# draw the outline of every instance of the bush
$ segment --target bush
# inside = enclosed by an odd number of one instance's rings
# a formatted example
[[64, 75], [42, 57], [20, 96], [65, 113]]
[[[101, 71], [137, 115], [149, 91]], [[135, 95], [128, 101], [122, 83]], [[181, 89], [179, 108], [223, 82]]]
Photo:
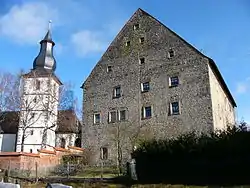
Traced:
[[211, 184], [224, 183], [234, 183], [246, 181], [249, 179], [250, 159], [250, 133], [245, 131], [245, 129], [232, 127], [234, 128], [228, 128], [226, 131], [214, 133], [207, 135], [203, 134], [199, 136], [193, 133], [182, 135], [176, 139], [168, 140], [152, 140], [143, 142], [132, 155], [136, 160], [136, 167], [138, 179], [142, 181], [151, 182], [183, 183], [202, 184], [206, 184], [213, 183]]

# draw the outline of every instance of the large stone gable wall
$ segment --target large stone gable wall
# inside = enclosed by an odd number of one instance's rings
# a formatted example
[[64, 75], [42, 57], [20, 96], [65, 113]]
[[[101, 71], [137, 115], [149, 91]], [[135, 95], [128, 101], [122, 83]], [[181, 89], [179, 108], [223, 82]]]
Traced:
[[[198, 132], [208, 132], [213, 130], [213, 119], [208, 68], [208, 59], [200, 54], [175, 34], [169, 30], [155, 19], [140, 10], [138, 10], [126, 24], [102, 57], [85, 82], [83, 88], [83, 104], [84, 130], [88, 141], [82, 141], [96, 149], [96, 159], [99, 160], [100, 147], [109, 147], [109, 158], [115, 161], [117, 157], [117, 130], [121, 131], [119, 140], [126, 158], [131, 151], [135, 142], [131, 142], [130, 137], [138, 132], [138, 126], [142, 127], [138, 133], [145, 137], [166, 138], [174, 137], [180, 134], [194, 130]], [[119, 109], [124, 108], [128, 110], [127, 121], [120, 123], [108, 124], [108, 112], [114, 109]], [[169, 116], [169, 102], [179, 101], [181, 114], [177, 116]], [[141, 107], [152, 104], [153, 112], [153, 116], [149, 119], [141, 120]], [[178, 75], [180, 80], [180, 86], [173, 88], [169, 88], [169, 77]], [[112, 98], [113, 87], [121, 85], [122, 96], [116, 100]], [[146, 93], [141, 93], [141, 82], [150, 81], [150, 91]], [[93, 113], [101, 113], [101, 123], [97, 125], [93, 125]], [[169, 58], [168, 53], [171, 48], [175, 52], [174, 57]], [[145, 57], [145, 64], [139, 65], [139, 58]], [[133, 30], [133, 26], [140, 23], [140, 30]], [[107, 66], [112, 66], [112, 72], [107, 73]], [[138, 43], [141, 37], [145, 38], [144, 44]], [[129, 39], [131, 46], [127, 47], [125, 44]]]

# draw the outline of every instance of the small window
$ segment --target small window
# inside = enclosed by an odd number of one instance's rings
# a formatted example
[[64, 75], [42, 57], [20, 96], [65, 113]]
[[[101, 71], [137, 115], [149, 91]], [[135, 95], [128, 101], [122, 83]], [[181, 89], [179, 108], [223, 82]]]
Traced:
[[31, 130], [30, 133], [30, 135], [33, 135], [34, 134], [34, 130]]
[[171, 58], [175, 56], [173, 55], [175, 55], [173, 50], [172, 49], [168, 51], [168, 57]]
[[53, 87], [53, 95], [57, 94], [56, 93], [56, 84], [54, 84]]
[[34, 97], [33, 102], [36, 103], [37, 101], [37, 97]]
[[126, 44], [127, 47], [131, 46], [130, 45], [130, 41], [127, 41]]
[[139, 30], [140, 26], [139, 24], [135, 24], [133, 28], [135, 29], [133, 30]]
[[146, 92], [150, 90], [150, 83], [148, 82], [143, 83], [141, 84], [141, 88], [142, 92]]
[[102, 154], [100, 156], [102, 160], [107, 160], [108, 158], [108, 149], [106, 147], [102, 147], [101, 150], [100, 154]]
[[143, 38], [145, 37], [141, 37], [139, 40], [140, 43], [143, 44], [144, 44], [145, 39]]
[[117, 120], [117, 112], [115, 111], [113, 111], [109, 113], [109, 122], [112, 123], [116, 122]]
[[121, 90], [120, 86], [118, 86], [114, 88], [114, 96], [112, 97], [117, 98], [121, 97]]
[[143, 107], [142, 110], [142, 117], [144, 118], [148, 118], [152, 117], [152, 110], [151, 106], [147, 106], [149, 107]]
[[30, 153], [33, 153], [33, 151], [34, 150], [30, 149]]
[[39, 90], [40, 89], [41, 81], [40, 80], [36, 80], [35, 85], [36, 90]]
[[112, 66], [108, 66], [107, 68], [107, 72], [112, 72]]
[[144, 64], [145, 62], [145, 58], [140, 58], [139, 60], [140, 64]]
[[174, 77], [170, 77], [169, 80], [169, 86], [171, 87], [175, 87], [179, 85], [179, 80], [178, 76], [172, 76]]
[[100, 114], [98, 113], [96, 114], [94, 114], [94, 124], [99, 124], [100, 122]]
[[61, 148], [66, 148], [66, 142], [65, 138], [61, 138], [60, 142], [61, 140], [60, 144]]
[[180, 114], [179, 107], [179, 102], [172, 102], [170, 105], [170, 109], [171, 115], [176, 115]]
[[126, 110], [120, 110], [119, 113], [119, 121], [125, 121], [126, 119]]

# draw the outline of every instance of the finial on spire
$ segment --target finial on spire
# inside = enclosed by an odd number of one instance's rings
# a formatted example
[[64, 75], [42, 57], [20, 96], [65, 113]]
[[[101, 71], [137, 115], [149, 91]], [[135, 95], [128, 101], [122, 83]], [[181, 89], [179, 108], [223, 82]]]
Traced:
[[48, 25], [48, 30], [51, 30], [51, 26], [52, 20], [49, 20]]

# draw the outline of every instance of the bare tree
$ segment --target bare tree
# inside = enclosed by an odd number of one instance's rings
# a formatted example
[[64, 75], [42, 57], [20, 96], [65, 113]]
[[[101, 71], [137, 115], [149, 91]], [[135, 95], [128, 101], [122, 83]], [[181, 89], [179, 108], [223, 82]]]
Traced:
[[0, 72], [0, 123], [4, 121], [6, 112], [9, 111], [16, 111], [20, 109], [20, 101], [17, 101], [20, 99], [19, 92], [20, 74], [16, 75], [7, 72], [1, 71]]

